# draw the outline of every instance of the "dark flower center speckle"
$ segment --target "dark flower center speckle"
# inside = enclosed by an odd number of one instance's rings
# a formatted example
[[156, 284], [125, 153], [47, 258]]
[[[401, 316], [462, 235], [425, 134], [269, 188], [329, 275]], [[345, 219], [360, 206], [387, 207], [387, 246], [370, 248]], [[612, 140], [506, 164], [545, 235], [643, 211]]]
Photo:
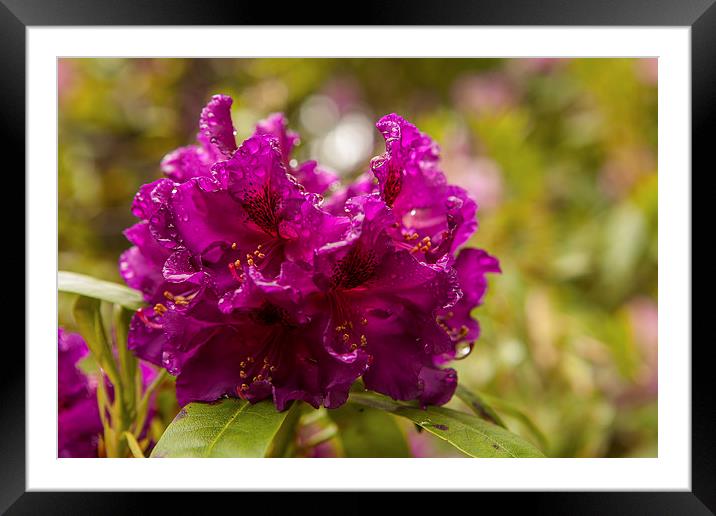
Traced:
[[377, 266], [375, 254], [373, 250], [364, 251], [359, 246], [355, 246], [347, 255], [337, 262], [333, 269], [331, 283], [335, 288], [350, 289], [357, 287], [363, 284], [373, 277]]
[[277, 215], [279, 201], [279, 197], [277, 193], [271, 191], [269, 185], [265, 185], [258, 190], [253, 191], [248, 194], [243, 202], [243, 206], [251, 220], [258, 226], [267, 233], [274, 236], [278, 235], [278, 227], [279, 219]]
[[384, 186], [383, 187], [383, 199], [387, 206], [392, 207], [401, 190], [402, 184], [402, 179], [401, 170], [391, 164], [389, 172]]
[[266, 325], [275, 325], [280, 324], [287, 327], [295, 326], [295, 322], [287, 311], [271, 303], [264, 303], [259, 309], [252, 313], [252, 316], [256, 322]]

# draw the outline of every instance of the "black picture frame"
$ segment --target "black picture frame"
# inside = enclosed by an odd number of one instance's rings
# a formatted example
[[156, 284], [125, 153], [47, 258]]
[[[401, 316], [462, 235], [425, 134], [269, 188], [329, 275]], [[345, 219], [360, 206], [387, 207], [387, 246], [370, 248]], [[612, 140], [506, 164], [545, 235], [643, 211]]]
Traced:
[[[682, 26], [691, 28], [692, 118], [692, 171], [683, 171], [692, 178], [694, 167], [705, 173], [712, 146], [711, 137], [716, 121], [716, 0], [477, 0], [459, 3], [451, 0], [398, 2], [362, 1], [348, 6], [337, 3], [284, 3], [172, 0], [0, 0], [0, 112], [2, 119], [4, 157], [17, 160], [13, 170], [24, 170], [26, 100], [25, 93], [26, 31], [27, 26], [98, 25], [280, 25], [300, 23], [310, 25], [463, 25]], [[716, 407], [709, 354], [710, 340], [693, 341], [692, 351], [692, 491], [684, 492], [511, 493], [500, 498], [501, 509], [525, 502], [531, 511], [553, 514], [716, 514]], [[22, 347], [5, 340], [0, 380], [0, 510], [12, 514], [144, 514], [150, 502], [160, 497], [171, 497], [171, 513], [187, 511], [199, 497], [186, 493], [154, 494], [25, 492], [25, 353]], [[424, 510], [430, 497], [416, 495], [413, 499]], [[490, 493], [480, 494], [479, 508], [484, 508]], [[670, 344], [688, 347], [688, 342]], [[211, 500], [227, 499], [224, 494]]]

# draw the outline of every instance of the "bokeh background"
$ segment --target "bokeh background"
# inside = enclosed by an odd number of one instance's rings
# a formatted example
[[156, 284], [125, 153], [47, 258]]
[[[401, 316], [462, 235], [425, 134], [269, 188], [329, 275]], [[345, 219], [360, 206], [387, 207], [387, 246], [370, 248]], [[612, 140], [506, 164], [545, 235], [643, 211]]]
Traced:
[[[257, 121], [275, 110], [287, 113], [291, 127], [301, 133], [298, 159], [312, 158], [350, 178], [365, 170], [371, 157], [385, 150], [373, 124], [382, 115], [394, 111], [414, 122], [441, 144], [444, 170], [450, 181], [468, 189], [479, 203], [480, 228], [471, 243], [499, 256], [504, 274], [491, 277], [485, 304], [476, 311], [484, 330], [472, 354], [456, 364], [462, 382], [502, 409], [510, 429], [538, 443], [550, 457], [629, 457], [657, 455], [657, 61], [652, 59], [66, 59], [58, 61], [59, 115], [59, 267], [121, 283], [116, 259], [128, 245], [121, 231], [134, 223], [129, 204], [140, 185], [160, 177], [159, 162], [169, 150], [194, 142], [200, 110], [213, 93], [227, 93], [235, 99], [233, 115], [239, 138], [248, 137]], [[414, 454], [422, 457], [453, 454], [435, 440], [406, 427]], [[69, 303], [61, 296], [59, 320], [62, 325], [73, 328]], [[526, 413], [541, 432], [536, 432], [518, 416], [509, 415], [514, 408]], [[174, 407], [169, 401], [163, 411], [170, 421]]]

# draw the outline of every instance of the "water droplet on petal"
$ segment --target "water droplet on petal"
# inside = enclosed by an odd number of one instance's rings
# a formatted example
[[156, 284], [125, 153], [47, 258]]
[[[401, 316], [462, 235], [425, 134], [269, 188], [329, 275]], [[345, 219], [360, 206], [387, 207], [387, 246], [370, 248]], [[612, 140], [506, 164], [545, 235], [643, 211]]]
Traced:
[[446, 207], [447, 209], [452, 211], [453, 210], [459, 209], [462, 207], [463, 203], [462, 199], [459, 198], [455, 196], [451, 196], [447, 198], [446, 203]]
[[179, 371], [178, 365], [178, 361], [174, 353], [165, 350], [162, 354], [162, 364], [170, 374], [176, 376]]
[[474, 346], [474, 342], [468, 342], [464, 341], [457, 344], [456, 347], [454, 360], [460, 360], [466, 358], [472, 351]]

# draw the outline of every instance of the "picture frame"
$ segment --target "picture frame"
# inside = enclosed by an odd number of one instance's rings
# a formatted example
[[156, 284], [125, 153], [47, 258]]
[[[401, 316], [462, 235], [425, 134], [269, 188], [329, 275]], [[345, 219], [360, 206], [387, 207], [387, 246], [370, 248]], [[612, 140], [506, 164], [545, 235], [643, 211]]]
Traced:
[[[230, 2], [152, 1], [98, 1], [0, 0], [0, 57], [4, 70], [0, 100], [6, 146], [18, 160], [15, 169], [24, 169], [25, 127], [27, 103], [33, 100], [26, 97], [26, 29], [33, 26], [236, 25], [281, 25], [298, 21], [312, 25], [363, 25], [432, 26], [535, 25], [558, 26], [682, 26], [691, 28], [692, 135], [692, 179], [694, 167], [705, 169], [716, 110], [713, 91], [716, 84], [716, 8], [713, 1], [637, 0], [562, 3], [558, 0], [547, 0], [537, 3], [512, 1], [440, 2], [411, 2], [409, 9], [402, 4], [366, 3], [356, 10], [355, 17], [327, 20], [332, 10], [293, 5], [270, 12], [270, 7], [253, 5], [239, 8]], [[716, 455], [712, 437], [716, 434], [716, 405], [709, 367], [707, 340], [691, 344], [692, 374], [692, 467], [690, 492], [602, 492], [586, 493], [552, 492], [502, 496], [500, 502], [504, 507], [523, 502], [534, 510], [557, 514], [634, 514], [716, 514]], [[2, 382], [3, 403], [0, 448], [0, 510], [9, 510], [8, 514], [52, 514], [64, 511], [74, 514], [121, 514], [141, 511], [147, 501], [157, 497], [150, 493], [26, 492], [26, 414], [25, 351], [19, 346], [14, 346], [4, 360], [15, 365], [4, 372]], [[189, 506], [199, 500], [192, 494], [170, 493], [173, 504]], [[323, 11], [323, 21], [317, 22], [307, 11]]]

